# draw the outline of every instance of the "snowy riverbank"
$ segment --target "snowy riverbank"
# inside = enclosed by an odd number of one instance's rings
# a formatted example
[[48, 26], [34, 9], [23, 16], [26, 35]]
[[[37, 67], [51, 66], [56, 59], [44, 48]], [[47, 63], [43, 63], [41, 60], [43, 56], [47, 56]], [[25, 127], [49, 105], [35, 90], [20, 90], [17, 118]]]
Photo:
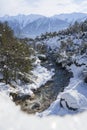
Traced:
[[85, 81], [87, 76], [87, 58], [86, 54], [83, 55], [74, 57], [76, 61], [75, 65], [73, 62], [69, 67], [68, 65], [66, 66], [67, 70], [68, 70], [73, 73], [73, 77], [70, 79], [70, 83], [69, 84], [64, 90], [64, 92], [61, 92], [58, 96], [56, 100], [56, 101], [53, 102], [48, 109], [41, 113], [37, 114], [38, 115], [42, 117], [43, 116], [54, 115], [58, 115], [73, 114], [84, 111], [85, 110], [87, 110], [87, 81]]
[[51, 79], [54, 74], [54, 69], [48, 70], [46, 70], [48, 69], [42, 66], [41, 65], [40, 60], [37, 58], [34, 64], [35, 66], [33, 70], [32, 69], [31, 74], [28, 74], [26, 75], [28, 79], [29, 78], [31, 81], [32, 82], [27, 84], [23, 85], [25, 84], [22, 85], [19, 79], [17, 82], [16, 84], [16, 82], [12, 82], [12, 85], [16, 87], [14, 88], [9, 85], [10, 84], [6, 85], [5, 83], [0, 83], [0, 92], [4, 93], [8, 95], [9, 95], [10, 92], [21, 94], [27, 94], [32, 96], [33, 92], [32, 90], [34, 89], [35, 90], [43, 85], [48, 81], [51, 80]]
[[34, 116], [30, 116], [26, 114], [21, 111], [20, 112], [20, 107], [17, 106], [8, 98], [9, 97], [0, 93], [0, 130], [28, 130], [26, 129], [37, 130], [41, 129], [44, 130], [58, 130], [59, 127], [62, 130], [74, 129], [75, 130], [86, 130], [87, 128], [86, 117], [87, 119], [87, 112], [83, 114], [80, 114], [72, 116], [68, 115], [62, 118], [63, 117], [53, 117], [53, 116], [48, 118], [44, 117], [46, 118], [39, 118]]

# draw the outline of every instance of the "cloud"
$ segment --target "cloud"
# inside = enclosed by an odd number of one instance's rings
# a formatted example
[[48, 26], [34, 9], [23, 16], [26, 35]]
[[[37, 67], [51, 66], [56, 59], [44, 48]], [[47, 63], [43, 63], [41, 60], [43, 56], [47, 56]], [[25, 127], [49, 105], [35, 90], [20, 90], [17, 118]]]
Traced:
[[[0, 0], [0, 15], [8, 14], [12, 14], [10, 15], [14, 14], [12, 15], [19, 13], [21, 10], [22, 4], [20, 0], [16, 1], [18, 0], [10, 0], [4, 1], [6, 0]], [[21, 4], [20, 5], [20, 3], [21, 3]]]
[[53, 14], [65, 13], [78, 12], [76, 11], [81, 12], [87, 12], [87, 0], [0, 0], [0, 16], [2, 16], [6, 14], [12, 15], [23, 14], [29, 14], [33, 13], [36, 14], [40, 14], [48, 16], [55, 15]]

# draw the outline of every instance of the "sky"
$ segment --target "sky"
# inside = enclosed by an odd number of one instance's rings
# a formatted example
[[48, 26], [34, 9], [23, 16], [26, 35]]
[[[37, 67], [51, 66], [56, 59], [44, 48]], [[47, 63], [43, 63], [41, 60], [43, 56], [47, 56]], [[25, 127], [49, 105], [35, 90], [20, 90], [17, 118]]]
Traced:
[[82, 12], [87, 13], [87, 0], [0, 0], [0, 16], [8, 15], [15, 16], [13, 15], [23, 14], [27, 14], [25, 15], [32, 14], [39, 14], [47, 16], [51, 16], [56, 14], [67, 13], [78, 12]]

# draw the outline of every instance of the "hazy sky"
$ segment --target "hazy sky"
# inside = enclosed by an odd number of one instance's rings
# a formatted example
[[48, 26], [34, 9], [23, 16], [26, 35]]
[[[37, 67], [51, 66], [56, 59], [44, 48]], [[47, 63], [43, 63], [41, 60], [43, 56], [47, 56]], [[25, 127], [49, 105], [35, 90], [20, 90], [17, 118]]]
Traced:
[[78, 12], [83, 12], [87, 13], [87, 0], [0, 0], [0, 16], [7, 15], [7, 14], [11, 15], [24, 14], [40, 14], [48, 16], [51, 16], [55, 14], [65, 13]]

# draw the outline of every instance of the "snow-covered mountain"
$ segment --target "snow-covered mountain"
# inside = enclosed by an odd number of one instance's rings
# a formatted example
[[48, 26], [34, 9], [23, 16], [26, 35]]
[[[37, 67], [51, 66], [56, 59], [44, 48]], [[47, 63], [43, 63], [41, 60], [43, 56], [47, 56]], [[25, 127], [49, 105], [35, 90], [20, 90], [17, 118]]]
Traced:
[[[28, 83], [24, 85], [24, 82], [22, 85], [21, 80], [17, 79], [16, 83], [13, 78], [13, 83], [11, 79], [12, 86], [16, 86], [16, 88], [1, 82], [0, 85], [0, 89], [1, 93], [5, 93], [10, 96], [12, 96], [12, 92], [15, 92], [17, 97], [17, 95], [21, 96], [21, 99], [23, 99], [21, 95], [25, 94], [29, 94], [31, 95], [27, 95], [32, 97], [32, 99], [29, 99], [30, 103], [32, 102], [34, 103], [34, 107], [30, 107], [30, 105], [28, 101], [27, 103], [25, 98], [25, 106], [24, 110], [28, 110], [29, 112], [29, 108], [34, 109], [40, 108], [40, 104], [44, 104], [38, 100], [36, 100], [35, 93], [36, 95], [35, 90], [36, 90], [43, 85], [47, 83], [49, 80], [53, 82], [53, 77], [56, 73], [56, 69], [53, 68], [52, 61], [48, 62], [49, 55], [52, 60], [53, 58], [53, 63], [55, 63], [60, 66], [64, 69], [66, 68], [68, 73], [68, 71], [72, 73], [72, 78], [71, 76], [70, 81], [67, 86], [67, 88], [65, 85], [62, 78], [59, 80], [64, 84], [64, 90], [60, 92], [56, 98], [56, 101], [55, 101], [51, 104], [49, 108], [42, 112], [36, 114], [39, 116], [57, 115], [74, 114], [87, 110], [87, 20], [85, 21], [80, 23], [76, 23], [72, 26], [65, 30], [63, 30], [57, 33], [47, 33], [35, 39], [31, 40], [36, 51], [32, 56], [31, 59], [35, 58], [34, 67], [30, 74], [24, 73], [30, 80], [29, 85]], [[58, 23], [58, 20], [56, 23], [57, 18], [52, 18], [54, 17], [49, 18], [42, 16], [44, 17], [39, 18], [36, 20], [30, 23], [33, 30], [33, 26], [36, 21], [37, 21], [38, 28], [42, 27], [43, 25], [43, 20], [44, 22], [44, 29], [47, 24], [50, 30], [52, 24], [53, 26], [55, 22], [58, 26], [62, 21], [60, 19], [59, 24]], [[45, 60], [47, 60], [45, 66], [42, 66], [42, 63], [44, 61], [45, 64]], [[27, 29], [29, 27], [28, 26], [22, 27]], [[44, 86], [45, 89], [48, 88], [48, 83], [47, 86]], [[58, 78], [58, 75], [62, 75], [59, 72], [57, 76]], [[1, 32], [1, 36], [3, 39], [3, 35]], [[67, 76], [67, 73], [65, 73], [64, 76]], [[2, 103], [3, 99], [1, 98], [0, 98]], [[48, 63], [51, 66], [47, 66]], [[42, 99], [42, 95], [41, 98], [40, 97], [38, 98]], [[45, 59], [42, 61], [41, 60], [41, 59]], [[1, 40], [1, 44], [3, 40]], [[2, 76], [1, 74], [1, 78], [2, 80]], [[30, 42], [30, 39], [26, 39], [29, 40]], [[3, 28], [2, 31], [3, 33]], [[7, 53], [8, 55], [8, 50]], [[53, 87], [52, 90], [53, 92]], [[47, 102], [47, 97], [46, 100]], [[38, 106], [39, 103], [39, 108]]]
[[0, 17], [0, 21], [3, 22], [7, 21], [9, 25], [14, 31], [15, 35], [19, 37], [21, 36], [21, 32], [22, 32], [24, 27], [28, 24], [31, 23], [36, 20], [45, 16], [30, 14], [32, 15], [23, 15], [11, 16], [5, 15], [4, 17]]
[[39, 15], [32, 15], [33, 14], [26, 16], [26, 15], [10, 16], [5, 16], [0, 18], [0, 21], [5, 22], [3, 21], [7, 21], [14, 31], [16, 35], [16, 36], [21, 37], [34, 37], [39, 35], [43, 33], [50, 32], [58, 31], [62, 29], [67, 27], [68, 25], [68, 23], [63, 20], [61, 20], [57, 18], [47, 17]]
[[83, 13], [73, 13], [71, 14], [63, 14], [55, 15], [51, 17], [47, 17], [40, 15], [33, 14], [29, 15], [23, 15], [11, 16], [7, 16], [7, 15], [3, 17], [0, 17], [0, 21], [2, 22], [7, 21], [14, 31], [16, 36], [19, 37], [34, 37], [38, 36], [43, 33], [50, 32], [58, 31], [63, 29], [67, 28], [69, 24], [75, 22], [76, 20], [78, 21], [82, 21], [87, 18], [87, 14]]
[[54, 18], [41, 17], [43, 18], [40, 18], [26, 25], [23, 29], [21, 35], [24, 36], [24, 35], [28, 37], [31, 36], [31, 37], [34, 36], [38, 36], [43, 33], [50, 32], [58, 31], [67, 27], [68, 25], [68, 23], [64, 21], [57, 18], [53, 19]]
[[5, 22], [3, 21], [8, 21], [10, 23], [11, 22], [15, 22], [19, 23], [20, 27], [22, 28], [26, 26], [26, 24], [30, 23], [42, 17], [44, 17], [44, 16], [32, 14], [30, 15], [22, 15], [20, 14], [16, 16], [11, 16], [5, 15], [4, 17], [0, 17], [0, 21]]
[[84, 18], [84, 20], [87, 19], [87, 14], [85, 13], [71, 13], [69, 14], [61, 14], [53, 16], [54, 18], [58, 18], [65, 21], [69, 23], [71, 22], [72, 23], [76, 21], [80, 21], [78, 22], [83, 21]]

